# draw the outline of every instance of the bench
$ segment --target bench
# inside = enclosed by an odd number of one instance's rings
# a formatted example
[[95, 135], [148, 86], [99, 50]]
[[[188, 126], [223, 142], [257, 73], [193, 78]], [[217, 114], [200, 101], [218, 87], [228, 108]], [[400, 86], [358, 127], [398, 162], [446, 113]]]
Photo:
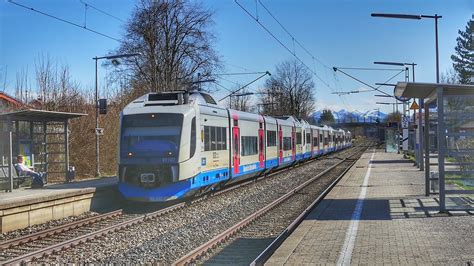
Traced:
[[[10, 190], [10, 181], [8, 173], [8, 166], [0, 166], [0, 190], [4, 190], [6, 191]], [[32, 178], [28, 176], [19, 176], [15, 168], [13, 167], [12, 166], [13, 184], [13, 188], [16, 189], [23, 183], [26, 182], [24, 181]]]

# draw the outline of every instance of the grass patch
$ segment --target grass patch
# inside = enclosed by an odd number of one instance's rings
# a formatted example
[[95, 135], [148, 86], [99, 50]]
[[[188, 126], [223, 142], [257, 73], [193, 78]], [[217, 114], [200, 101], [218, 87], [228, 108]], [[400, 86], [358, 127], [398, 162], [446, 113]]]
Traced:
[[[468, 185], [461, 180], [448, 180], [447, 179], [446, 184], [454, 184], [466, 190], [474, 190], [474, 186], [470, 185]], [[466, 179], [474, 179], [472, 176], [468, 175], [446, 175], [446, 178]]]

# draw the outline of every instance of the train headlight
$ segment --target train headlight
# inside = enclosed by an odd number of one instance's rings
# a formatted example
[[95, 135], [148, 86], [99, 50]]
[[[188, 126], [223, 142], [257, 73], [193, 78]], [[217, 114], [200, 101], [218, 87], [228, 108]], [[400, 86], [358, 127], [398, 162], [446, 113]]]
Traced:
[[133, 154], [134, 153], [130, 152], [128, 154], [129, 157], [133, 156]]

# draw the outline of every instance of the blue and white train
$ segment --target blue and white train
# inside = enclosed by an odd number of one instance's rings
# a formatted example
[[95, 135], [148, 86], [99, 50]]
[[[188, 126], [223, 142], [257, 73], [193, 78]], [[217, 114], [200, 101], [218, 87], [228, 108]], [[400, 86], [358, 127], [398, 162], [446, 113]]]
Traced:
[[351, 133], [343, 130], [336, 130], [330, 127], [318, 127], [292, 117], [272, 117], [228, 109], [218, 106], [210, 95], [202, 92], [173, 91], [164, 93], [149, 93], [135, 100], [125, 107], [121, 114], [121, 127], [119, 149], [119, 191], [128, 201], [161, 202], [180, 199], [199, 194], [242, 180], [256, 177], [263, 174], [351, 146]]

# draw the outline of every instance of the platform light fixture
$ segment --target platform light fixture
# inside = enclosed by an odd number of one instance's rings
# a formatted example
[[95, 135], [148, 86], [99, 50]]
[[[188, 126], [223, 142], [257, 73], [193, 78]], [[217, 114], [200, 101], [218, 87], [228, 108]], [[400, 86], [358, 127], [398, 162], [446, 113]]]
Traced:
[[100, 177], [100, 166], [99, 164], [100, 160], [99, 151], [100, 153], [99, 138], [99, 134], [103, 131], [99, 127], [99, 107], [98, 84], [98, 60], [104, 59], [109, 60], [115, 60], [111, 63], [115, 66], [119, 65], [117, 59], [124, 58], [139, 56], [142, 54], [140, 53], [129, 53], [125, 54], [110, 55], [104, 56], [91, 58], [95, 61], [95, 105], [96, 127], [95, 133], [96, 143], [96, 177]]

